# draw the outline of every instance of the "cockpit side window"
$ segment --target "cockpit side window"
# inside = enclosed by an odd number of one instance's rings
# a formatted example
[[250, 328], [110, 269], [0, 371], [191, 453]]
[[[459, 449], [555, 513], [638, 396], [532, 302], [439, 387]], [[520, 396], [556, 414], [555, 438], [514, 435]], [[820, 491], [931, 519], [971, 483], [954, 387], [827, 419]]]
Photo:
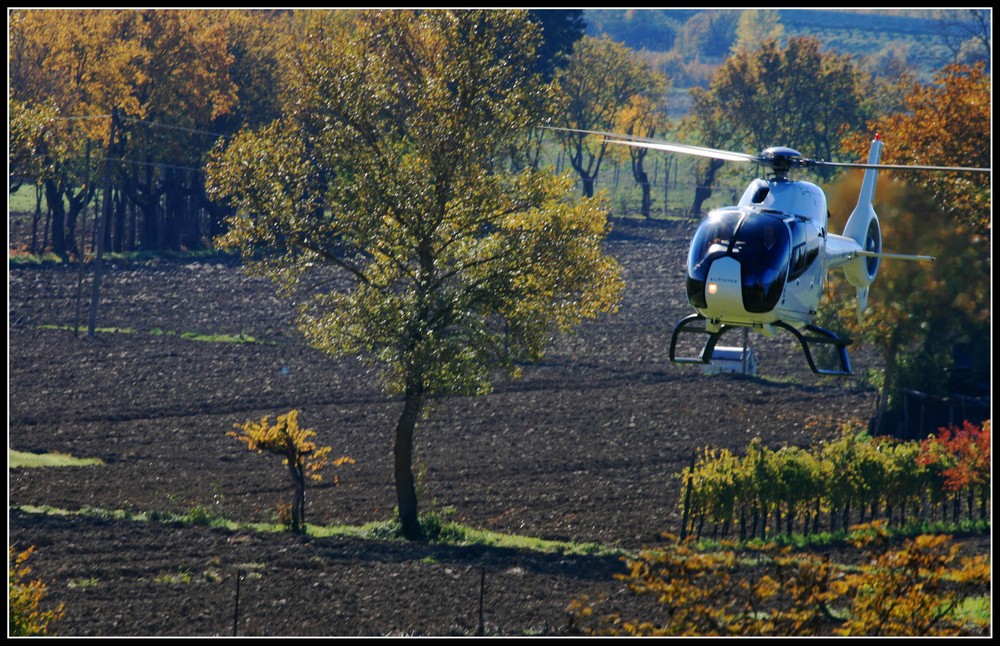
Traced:
[[789, 273], [789, 280], [793, 280], [804, 274], [809, 268], [818, 255], [819, 251], [819, 234], [814, 225], [807, 221], [798, 220], [789, 223], [791, 238], [791, 255]]

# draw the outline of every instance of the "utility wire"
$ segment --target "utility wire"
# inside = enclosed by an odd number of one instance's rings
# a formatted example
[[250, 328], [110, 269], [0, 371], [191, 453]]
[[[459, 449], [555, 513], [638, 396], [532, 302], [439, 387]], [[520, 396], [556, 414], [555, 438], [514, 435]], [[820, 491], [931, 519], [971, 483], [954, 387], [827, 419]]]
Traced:
[[[149, 121], [130, 117], [125, 117], [120, 119], [120, 123], [129, 123], [174, 130], [197, 134], [226, 138], [230, 136], [220, 133], [210, 131], [171, 125], [153, 121]], [[101, 115], [69, 116], [56, 116], [50, 118], [54, 120], [67, 120], [110, 119], [111, 114], [105, 114]]]

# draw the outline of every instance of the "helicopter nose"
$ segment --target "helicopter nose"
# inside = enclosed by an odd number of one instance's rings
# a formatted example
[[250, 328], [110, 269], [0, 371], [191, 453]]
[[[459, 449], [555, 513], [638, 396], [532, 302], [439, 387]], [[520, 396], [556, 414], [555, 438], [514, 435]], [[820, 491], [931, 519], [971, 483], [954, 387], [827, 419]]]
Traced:
[[713, 262], [708, 274], [705, 286], [705, 297], [708, 310], [719, 316], [727, 314], [744, 312], [741, 284], [741, 268], [739, 262], [732, 258], [726, 257], [717, 259]]

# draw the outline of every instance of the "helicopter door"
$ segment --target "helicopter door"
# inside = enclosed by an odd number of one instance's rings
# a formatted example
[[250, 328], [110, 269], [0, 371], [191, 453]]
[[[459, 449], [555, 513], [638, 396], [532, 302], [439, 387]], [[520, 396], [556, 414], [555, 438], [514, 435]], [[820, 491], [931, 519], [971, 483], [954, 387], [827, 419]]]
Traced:
[[780, 300], [788, 272], [791, 246], [788, 229], [781, 218], [762, 213], [747, 216], [737, 230], [732, 255], [740, 261], [741, 271], [743, 304], [747, 313], [763, 313], [772, 311]]

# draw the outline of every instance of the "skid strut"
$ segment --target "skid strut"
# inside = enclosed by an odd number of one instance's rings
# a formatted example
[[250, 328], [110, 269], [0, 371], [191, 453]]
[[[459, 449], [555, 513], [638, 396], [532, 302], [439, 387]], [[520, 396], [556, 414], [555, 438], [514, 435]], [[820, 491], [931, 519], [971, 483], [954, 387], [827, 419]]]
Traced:
[[[810, 368], [816, 374], [825, 375], [848, 376], [853, 375], [847, 348], [852, 341], [838, 337], [835, 333], [811, 324], [804, 329], [812, 335], [807, 336], [792, 326], [780, 321], [773, 325], [790, 332], [799, 340]], [[712, 332], [707, 329], [705, 316], [694, 314], [681, 319], [675, 327], [672, 335], [669, 352], [669, 357], [672, 362], [683, 364], [699, 363], [706, 364], [711, 362], [716, 344], [721, 336], [728, 330], [738, 326], [721, 325], [718, 331]], [[810, 347], [810, 343], [830, 344], [836, 346], [840, 365], [840, 369], [821, 369], [816, 366]], [[698, 357], [677, 356], [676, 347], [680, 334], [707, 334], [707, 339]]]

